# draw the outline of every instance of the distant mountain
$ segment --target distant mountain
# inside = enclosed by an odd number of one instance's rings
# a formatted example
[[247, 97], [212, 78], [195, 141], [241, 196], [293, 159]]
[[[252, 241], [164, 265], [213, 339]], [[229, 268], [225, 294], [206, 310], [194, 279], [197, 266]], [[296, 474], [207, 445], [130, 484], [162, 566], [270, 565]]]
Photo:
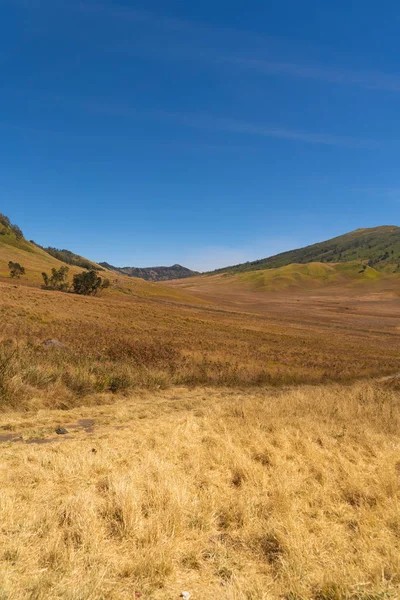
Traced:
[[400, 227], [394, 226], [381, 226], [373, 228], [359, 229], [332, 239], [294, 250], [285, 252], [271, 257], [215, 270], [213, 273], [238, 273], [282, 267], [291, 264], [305, 264], [313, 262], [330, 263], [338, 263], [354, 261], [362, 262], [376, 270], [389, 272], [400, 271]]
[[191, 270], [178, 264], [168, 267], [163, 266], [157, 267], [140, 268], [132, 267], [115, 267], [106, 262], [103, 262], [99, 265], [107, 269], [115, 271], [123, 275], [127, 275], [131, 277], [141, 278], [150, 281], [163, 281], [175, 279], [180, 279], [199, 275], [199, 273]]

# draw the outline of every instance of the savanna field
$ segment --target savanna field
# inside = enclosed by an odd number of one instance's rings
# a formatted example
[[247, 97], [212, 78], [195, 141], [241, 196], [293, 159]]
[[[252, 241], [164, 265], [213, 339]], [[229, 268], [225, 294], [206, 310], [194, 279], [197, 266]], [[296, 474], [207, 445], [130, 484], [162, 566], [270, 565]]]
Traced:
[[[37, 250], [24, 259], [33, 274], [11, 281], [3, 267], [0, 291], [0, 600], [118, 600], [134, 598], [173, 600], [186, 590], [197, 599], [262, 600], [281, 598], [287, 600], [380, 600], [400, 597], [400, 386], [396, 376], [400, 370], [397, 280], [371, 277], [365, 268], [366, 281], [341, 280], [342, 271], [316, 267], [292, 269], [271, 276], [280, 288], [269, 294], [260, 284], [260, 273], [250, 277], [201, 277], [160, 285], [120, 276], [95, 298], [39, 289], [42, 257]], [[301, 282], [315, 269], [332, 280], [333, 287], [312, 283], [311, 287], [287, 289], [287, 275]]]
[[[171, 600], [187, 589], [194, 598], [260, 599], [275, 598], [334, 600], [341, 598], [374, 599], [398, 597], [400, 578], [400, 487], [399, 392], [389, 375], [400, 370], [393, 298], [381, 313], [368, 307], [357, 310], [350, 299], [337, 298], [337, 303], [308, 297], [270, 299], [266, 306], [245, 312], [191, 296], [167, 298], [148, 293], [108, 291], [92, 299], [5, 282], [1, 285], [1, 563], [2, 599], [126, 599], [136, 597]], [[60, 425], [69, 432], [64, 437], [54, 432]], [[43, 344], [52, 339], [60, 344]]]

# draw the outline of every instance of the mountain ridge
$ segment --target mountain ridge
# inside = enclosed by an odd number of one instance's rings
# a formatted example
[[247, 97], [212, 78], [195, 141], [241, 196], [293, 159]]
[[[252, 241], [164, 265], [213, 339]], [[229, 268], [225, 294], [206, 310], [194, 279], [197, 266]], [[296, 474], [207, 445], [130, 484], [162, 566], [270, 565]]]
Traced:
[[238, 273], [282, 267], [291, 264], [307, 264], [313, 262], [341, 263], [355, 261], [363, 262], [377, 270], [386, 270], [392, 272], [400, 271], [400, 227], [393, 225], [385, 225], [371, 228], [360, 228], [330, 239], [300, 248], [291, 250], [258, 260], [221, 268], [207, 273], [209, 275], [224, 273]]
[[106, 262], [99, 263], [101, 267], [114, 271], [118, 273], [132, 277], [141, 278], [145, 280], [154, 282], [161, 281], [165, 281], [173, 279], [181, 279], [200, 275], [200, 273], [182, 266], [183, 265], [176, 264], [169, 267], [165, 266], [160, 266], [143, 268], [135, 267], [116, 267]]

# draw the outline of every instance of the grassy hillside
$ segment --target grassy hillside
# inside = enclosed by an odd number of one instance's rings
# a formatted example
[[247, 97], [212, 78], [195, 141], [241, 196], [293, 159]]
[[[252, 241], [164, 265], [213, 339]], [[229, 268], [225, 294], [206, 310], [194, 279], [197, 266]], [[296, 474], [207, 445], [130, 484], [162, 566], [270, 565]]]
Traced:
[[64, 249], [59, 249], [51, 247], [43, 247], [39, 246], [49, 254], [55, 258], [67, 264], [76, 266], [84, 269], [100, 271], [105, 270], [101, 266], [87, 259], [68, 250]]
[[282, 253], [271, 257], [224, 268], [216, 270], [212, 273], [221, 273], [225, 272], [236, 273], [264, 269], [276, 268], [295, 263], [325, 262], [329, 263], [355, 261], [361, 261], [378, 270], [386, 270], [391, 272], [400, 270], [400, 227], [394, 226], [383, 226], [375, 228], [359, 229], [329, 240], [302, 248]]
[[[19, 262], [26, 269], [26, 275], [21, 278], [21, 282], [36, 284], [44, 283], [41, 275], [42, 271], [49, 272], [53, 267], [57, 269], [65, 264], [50, 255], [38, 246], [24, 239], [17, 239], [13, 232], [8, 232], [0, 236], [0, 277], [9, 277], [8, 261]], [[83, 270], [79, 268], [71, 267], [71, 274], [77, 273]]]
[[228, 286], [236, 284], [241, 284], [251, 290], [272, 292], [290, 290], [304, 290], [334, 285], [377, 281], [385, 277], [382, 273], [359, 262], [348, 262], [350, 263], [328, 264], [324, 263], [292, 264], [282, 267], [235, 274], [227, 274], [217, 275], [212, 278], [217, 286]]
[[[59, 260], [34, 243], [28, 241], [24, 238], [16, 235], [12, 229], [8, 228], [0, 234], [0, 279], [20, 284], [39, 286], [43, 284], [42, 272], [50, 272], [52, 268], [58, 269], [66, 264], [69, 268], [69, 280], [71, 280], [74, 274], [82, 272], [82, 267], [69, 264]], [[117, 294], [128, 295], [189, 303], [199, 303], [203, 302], [183, 291], [165, 287], [161, 285], [132, 278], [105, 270], [100, 275], [109, 278], [112, 282], [111, 288], [103, 293], [113, 295]], [[10, 280], [8, 265], [9, 261], [20, 263], [25, 268], [26, 274], [18, 280]], [[84, 258], [87, 263], [96, 264]]]
[[206, 292], [211, 298], [214, 293], [219, 296], [224, 293], [233, 296], [246, 292], [305, 292], [315, 290], [329, 290], [336, 286], [341, 286], [343, 290], [352, 288], [356, 289], [360, 288], [373, 290], [377, 289], [376, 282], [393, 282], [395, 288], [394, 282], [398, 279], [400, 288], [400, 274], [390, 274], [379, 271], [363, 263], [354, 261], [350, 262], [333, 264], [325, 263], [292, 264], [282, 267], [243, 272], [229, 272], [206, 275], [181, 281], [171, 281], [168, 285], [172, 287], [196, 293]]
[[191, 270], [178, 264], [168, 267], [163, 266], [157, 267], [140, 268], [134, 267], [115, 267], [106, 262], [99, 263], [100, 265], [105, 268], [127, 276], [141, 278], [150, 281], [165, 281], [175, 279], [179, 279], [191, 277], [198, 275], [199, 273]]

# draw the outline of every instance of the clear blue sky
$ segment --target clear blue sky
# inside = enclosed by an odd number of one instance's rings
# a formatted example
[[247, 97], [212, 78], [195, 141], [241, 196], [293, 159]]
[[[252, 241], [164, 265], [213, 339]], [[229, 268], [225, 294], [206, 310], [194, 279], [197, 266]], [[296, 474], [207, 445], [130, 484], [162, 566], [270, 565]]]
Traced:
[[0, 107], [0, 210], [22, 227], [27, 237], [40, 243], [69, 249], [98, 261], [105, 260], [116, 265], [145, 266], [178, 263], [202, 270], [257, 258], [331, 237], [355, 228], [399, 223], [400, 161], [400, 4], [395, 0], [279, 0], [203, 0], [199, 3], [186, 0], [0, 0]]

